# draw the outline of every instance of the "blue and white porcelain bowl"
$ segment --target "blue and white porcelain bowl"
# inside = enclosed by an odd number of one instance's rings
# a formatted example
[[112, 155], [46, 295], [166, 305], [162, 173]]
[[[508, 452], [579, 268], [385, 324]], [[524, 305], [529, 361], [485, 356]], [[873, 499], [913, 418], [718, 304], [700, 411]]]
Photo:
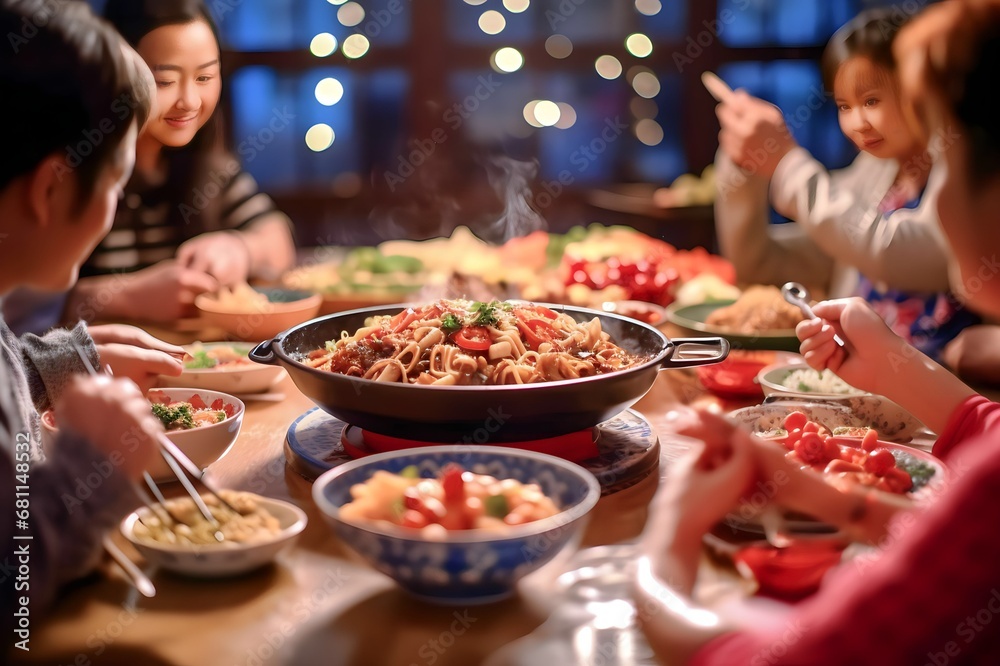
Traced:
[[[488, 603], [512, 595], [518, 580], [548, 562], [565, 547], [575, 547], [579, 543], [588, 515], [600, 497], [600, 485], [589, 471], [573, 463], [549, 455], [504, 447], [456, 445], [443, 445], [387, 452], [348, 462], [321, 475], [313, 486], [313, 498], [339, 538], [376, 569], [393, 578], [400, 586], [413, 595], [439, 603], [452, 604]], [[449, 463], [456, 463], [471, 472], [491, 475], [499, 479], [513, 478], [523, 483], [534, 483], [563, 510], [550, 518], [512, 527], [502, 532], [483, 530], [451, 531], [440, 540], [426, 539], [421, 531], [370, 521], [341, 519], [339, 508], [351, 500], [350, 487], [368, 480], [378, 469], [397, 474], [410, 465], [416, 466], [422, 477], [435, 477]]]

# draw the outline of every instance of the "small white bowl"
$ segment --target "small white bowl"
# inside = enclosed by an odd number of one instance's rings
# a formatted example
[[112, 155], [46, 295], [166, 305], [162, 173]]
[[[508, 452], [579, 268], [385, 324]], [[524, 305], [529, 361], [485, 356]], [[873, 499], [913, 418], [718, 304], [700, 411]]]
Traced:
[[778, 363], [766, 366], [760, 370], [757, 376], [757, 380], [766, 396], [777, 395], [791, 396], [801, 398], [835, 398], [839, 399], [859, 395], [871, 395], [870, 393], [852, 387], [852, 392], [842, 393], [796, 390], [785, 386], [781, 383], [793, 372], [800, 370], [816, 373], [818, 372], [803, 362], [793, 362], [789, 363]]
[[291, 503], [266, 497], [256, 496], [258, 504], [279, 520], [280, 532], [271, 540], [259, 543], [193, 547], [174, 546], [150, 542], [137, 538], [134, 534], [134, 527], [139, 518], [149, 515], [151, 509], [144, 507], [130, 514], [121, 522], [120, 529], [124, 536], [148, 562], [168, 570], [194, 577], [226, 577], [245, 573], [271, 562], [280, 553], [293, 545], [307, 524], [307, 516], [303, 510]]
[[[233, 404], [236, 409], [234, 415], [218, 423], [189, 430], [168, 431], [165, 435], [196, 465], [202, 469], [224, 456], [235, 442], [240, 431], [245, 410], [245, 404], [236, 397], [226, 393], [189, 388], [153, 389], [164, 393], [173, 401], [186, 401], [197, 393], [208, 405], [221, 397], [225, 403]], [[43, 447], [51, 450], [52, 442], [58, 433], [53, 410], [47, 410], [41, 415]], [[162, 457], [158, 455], [153, 458], [148, 471], [155, 481], [161, 482], [176, 480], [175, 475]]]
[[[171, 401], [187, 401], [194, 395], [198, 395], [206, 404], [210, 405], [219, 398], [235, 406], [235, 413], [221, 422], [188, 430], [167, 431], [166, 436], [201, 469], [202, 469], [224, 456], [235, 442], [240, 432], [245, 411], [245, 405], [241, 400], [227, 393], [189, 388], [165, 388], [152, 390], [161, 392], [168, 396]], [[162, 457], [157, 456], [147, 471], [156, 480], [172, 480], [176, 477]]]
[[[158, 384], [162, 387], [189, 387], [233, 394], [251, 394], [265, 392], [287, 373], [279, 366], [272, 366], [249, 362], [249, 365], [227, 366], [190, 369], [185, 367], [181, 375], [174, 377], [161, 375]], [[215, 342], [213, 343], [200, 343], [184, 346], [189, 353], [221, 347], [245, 348], [249, 350], [253, 346], [243, 343]]]

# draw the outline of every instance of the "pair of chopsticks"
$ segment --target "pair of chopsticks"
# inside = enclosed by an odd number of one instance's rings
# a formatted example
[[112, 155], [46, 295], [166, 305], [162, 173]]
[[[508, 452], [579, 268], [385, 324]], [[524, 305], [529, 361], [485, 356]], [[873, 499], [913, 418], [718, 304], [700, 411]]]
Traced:
[[[218, 520], [214, 517], [186, 474], [189, 474], [210, 492], [224, 506], [235, 512], [237, 510], [215, 490], [205, 477], [205, 472], [201, 470], [161, 432], [157, 437], [160, 453], [206, 520], [215, 527], [214, 538], [220, 542], [224, 539]], [[105, 536], [103, 544], [108, 553], [126, 572], [139, 592], [148, 597], [154, 596], [155, 589], [151, 582], [124, 554], [109, 538]], [[158, 506], [164, 511], [161, 515], [156, 509], [157, 505], [139, 484], [132, 483], [133, 489], [149, 511], [169, 525], [173, 523], [183, 523], [170, 510], [162, 493], [148, 472], [144, 472], [143, 477], [146, 485], [159, 502]], [[93, 365], [80, 345], [74, 342], [74, 347], [79, 357], [91, 376], [97, 376], [101, 374]], [[109, 367], [107, 374], [111, 374]]]

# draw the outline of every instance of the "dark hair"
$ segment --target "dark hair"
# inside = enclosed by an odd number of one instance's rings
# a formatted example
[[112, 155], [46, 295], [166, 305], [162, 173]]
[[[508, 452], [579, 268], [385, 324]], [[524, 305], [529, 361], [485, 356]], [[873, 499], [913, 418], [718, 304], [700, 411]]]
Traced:
[[[202, 206], [193, 205], [194, 192], [208, 180], [212, 168], [217, 166], [223, 158], [225, 144], [219, 107], [187, 145], [179, 147], [164, 146], [163, 155], [167, 163], [167, 179], [163, 187], [163, 197], [175, 204], [170, 207], [172, 220], [181, 228], [186, 222], [181, 212], [185, 208], [203, 213]], [[104, 17], [114, 25], [134, 49], [147, 34], [161, 27], [203, 21], [209, 26], [221, 51], [221, 43], [217, 26], [203, 0], [108, 0], [104, 8]]]
[[1000, 23], [989, 26], [974, 49], [971, 69], [961, 77], [954, 110], [957, 118], [968, 132], [971, 157], [970, 174], [976, 186], [1000, 174], [1000, 121], [997, 116], [994, 96], [997, 69], [1000, 65]]
[[890, 72], [895, 72], [896, 66], [892, 50], [893, 41], [902, 27], [909, 19], [908, 15], [886, 9], [870, 9], [862, 12], [835, 32], [828, 42], [821, 59], [821, 69], [824, 85], [828, 91], [833, 91], [837, 72], [844, 63], [854, 57], [865, 57]]
[[5, 187], [16, 178], [29, 172], [54, 153], [65, 153], [68, 167], [74, 169], [78, 178], [78, 200], [82, 203], [89, 201], [101, 171], [114, 162], [116, 154], [134, 121], [141, 127], [147, 119], [151, 104], [148, 76], [137, 56], [130, 57], [123, 49], [123, 41], [109, 25], [94, 15], [85, 3], [60, 0], [0, 0], [0, 32], [8, 43], [0, 51], [0, 86], [7, 101], [0, 106], [0, 123], [9, 130], [0, 167], [0, 187]]

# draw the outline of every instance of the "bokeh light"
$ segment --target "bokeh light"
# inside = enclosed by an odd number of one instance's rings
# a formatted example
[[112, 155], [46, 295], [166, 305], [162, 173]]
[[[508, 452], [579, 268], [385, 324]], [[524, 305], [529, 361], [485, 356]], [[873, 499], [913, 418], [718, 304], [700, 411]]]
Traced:
[[481, 30], [485, 33], [491, 35], [496, 35], [503, 31], [506, 26], [506, 20], [500, 12], [493, 10], [488, 10], [479, 17], [478, 23]]
[[559, 129], [569, 129], [577, 122], [577, 114], [575, 110], [570, 104], [561, 102], [557, 104], [560, 114], [559, 120], [553, 125]]
[[657, 77], [651, 71], [641, 71], [635, 75], [632, 81], [632, 85], [636, 93], [640, 96], [649, 99], [655, 98], [659, 93], [661, 89], [661, 85]]
[[321, 123], [313, 126], [306, 132], [305, 139], [306, 145], [315, 152], [321, 152], [327, 149], [333, 144], [335, 137], [333, 129], [327, 124]]
[[628, 52], [637, 57], [642, 58], [648, 57], [652, 52], [652, 43], [649, 37], [641, 33], [635, 33], [626, 37], [625, 45]]
[[660, 0], [635, 0], [635, 5], [638, 12], [647, 16], [653, 16], [657, 14], [661, 11], [662, 7]]
[[337, 13], [338, 20], [344, 27], [352, 27], [361, 23], [365, 17], [365, 10], [359, 3], [351, 1], [341, 6]]
[[541, 100], [535, 105], [534, 112], [534, 117], [539, 124], [544, 127], [550, 127], [555, 125], [559, 122], [561, 114], [559, 106], [554, 102], [547, 100]]
[[642, 119], [635, 124], [635, 134], [639, 141], [648, 146], [655, 146], [663, 142], [664, 134], [663, 128], [654, 120], [650, 119]]
[[605, 79], [612, 80], [619, 77], [622, 72], [622, 66], [619, 60], [615, 57], [611, 55], [603, 55], [598, 57], [595, 63], [595, 68], [598, 74]]
[[351, 59], [355, 59], [363, 57], [370, 50], [370, 42], [364, 35], [356, 33], [347, 37], [343, 42], [342, 49], [344, 56]]
[[318, 102], [326, 106], [332, 106], [339, 102], [342, 98], [344, 93], [344, 88], [340, 81], [331, 77], [323, 79], [317, 83], [315, 90], [315, 95]]
[[520, 51], [512, 47], [505, 47], [496, 51], [491, 58], [491, 65], [498, 71], [507, 73], [511, 73], [520, 69], [524, 63], [524, 58]]
[[572, 41], [566, 36], [559, 34], [554, 34], [547, 38], [545, 42], [545, 48], [547, 53], [553, 58], [562, 59], [569, 57], [572, 53], [573, 49]]
[[336, 38], [331, 33], [319, 33], [311, 40], [310, 47], [310, 52], [317, 57], [326, 57], [330, 55], [336, 50], [338, 43]]

